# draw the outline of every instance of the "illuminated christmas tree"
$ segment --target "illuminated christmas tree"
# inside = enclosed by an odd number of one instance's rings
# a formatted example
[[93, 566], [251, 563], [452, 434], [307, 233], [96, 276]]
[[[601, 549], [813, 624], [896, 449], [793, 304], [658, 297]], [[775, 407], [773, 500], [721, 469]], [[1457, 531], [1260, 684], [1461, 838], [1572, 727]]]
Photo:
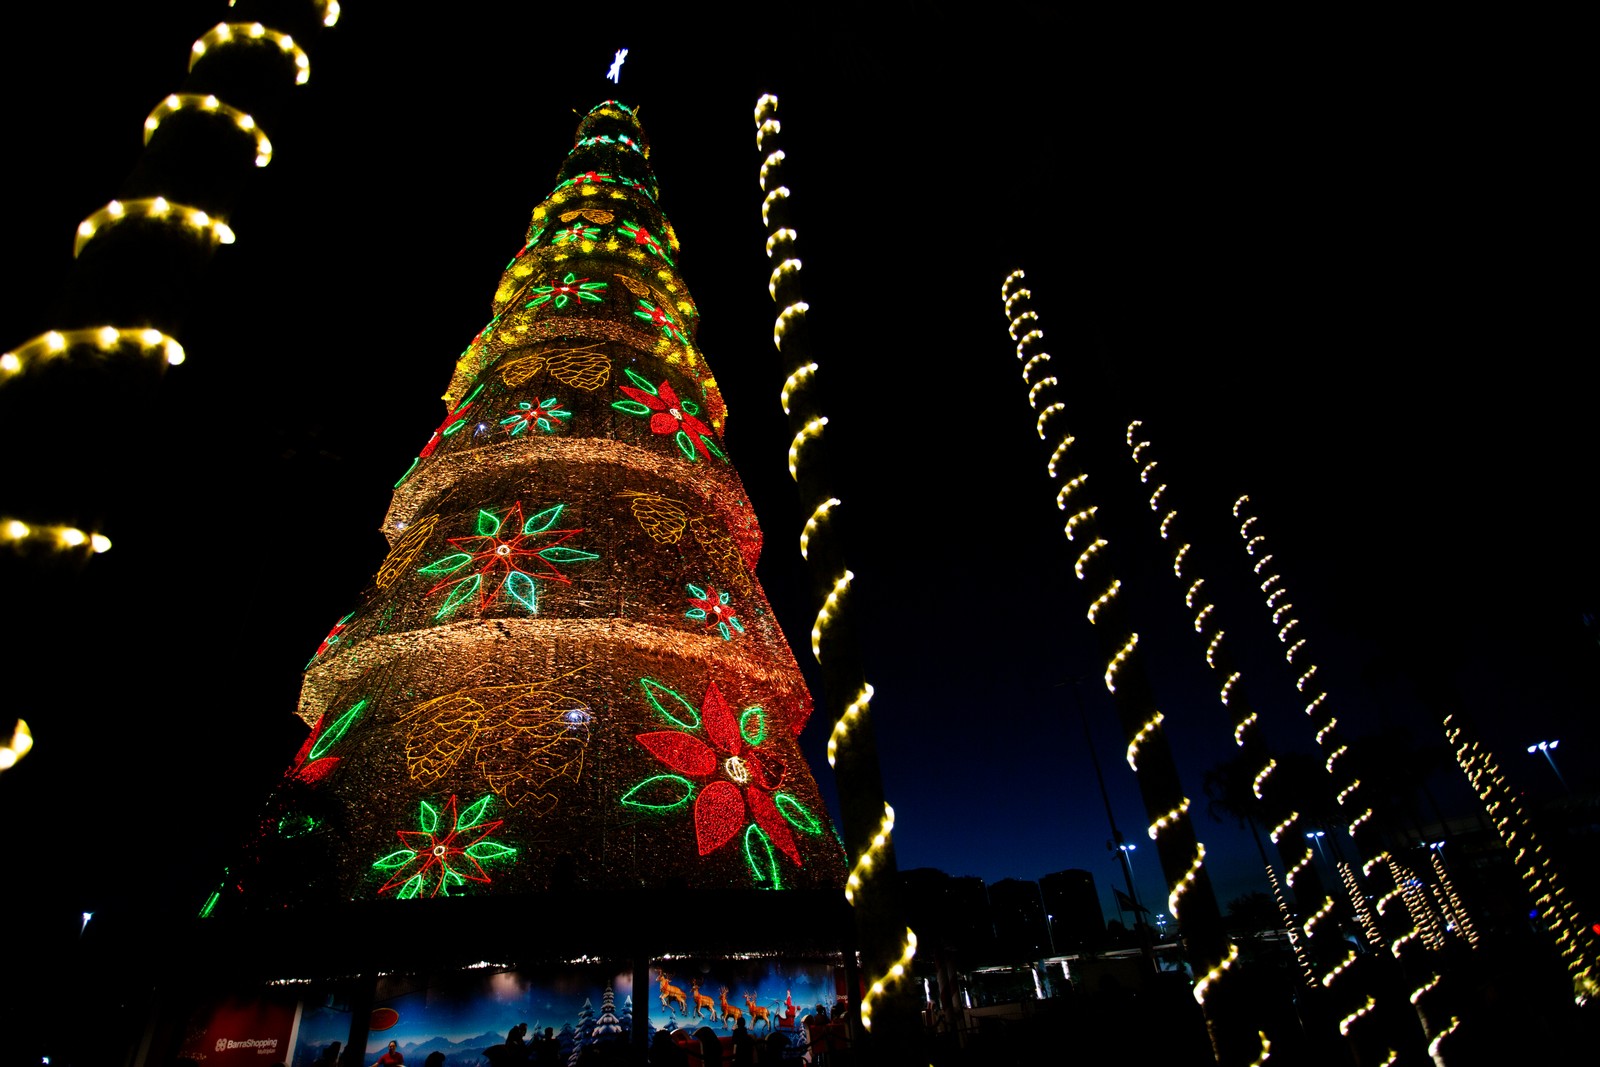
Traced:
[[695, 339], [699, 314], [677, 267], [678, 241], [659, 207], [646, 137], [630, 108], [610, 100], [587, 113], [553, 190], [539, 205], [494, 294], [493, 315], [459, 359], [446, 395], [447, 413], [398, 483], [383, 527], [391, 549], [353, 611], [337, 621], [308, 666], [298, 713], [313, 729], [284, 779], [246, 866], [221, 892], [247, 904], [523, 893], [574, 888], [829, 888], [843, 885], [843, 855], [796, 739], [812, 709], [801, 675], [754, 573], [762, 533], [721, 440], [726, 409]]

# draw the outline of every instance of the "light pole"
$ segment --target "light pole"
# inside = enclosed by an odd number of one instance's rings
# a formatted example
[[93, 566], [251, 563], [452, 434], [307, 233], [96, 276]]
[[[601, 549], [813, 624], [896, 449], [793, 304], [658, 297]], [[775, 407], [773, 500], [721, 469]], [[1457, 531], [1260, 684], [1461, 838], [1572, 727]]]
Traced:
[[1542, 740], [1527, 747], [1527, 752], [1531, 754], [1538, 752], [1543, 754], [1564, 790], [1570, 795], [1570, 790], [1553, 757], [1553, 753], [1559, 744], [1559, 739], [1546, 741]]

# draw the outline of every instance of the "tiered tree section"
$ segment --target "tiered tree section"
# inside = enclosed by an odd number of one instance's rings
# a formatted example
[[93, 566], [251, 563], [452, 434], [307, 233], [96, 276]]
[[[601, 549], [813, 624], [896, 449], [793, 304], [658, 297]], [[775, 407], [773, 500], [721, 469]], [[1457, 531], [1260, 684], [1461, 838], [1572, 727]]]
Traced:
[[243, 880], [246, 899], [415, 897], [582, 887], [828, 887], [843, 883], [842, 853], [796, 739], [812, 708], [799, 671], [754, 574], [762, 534], [720, 437], [726, 410], [696, 343], [697, 310], [677, 267], [678, 241], [657, 204], [648, 143], [630, 108], [609, 100], [585, 116], [555, 189], [534, 210], [524, 242], [504, 269], [490, 320], [461, 357], [446, 397], [448, 411], [398, 485], [383, 528], [392, 548], [354, 610], [335, 625], [308, 666], [299, 712], [314, 730], [286, 777]]

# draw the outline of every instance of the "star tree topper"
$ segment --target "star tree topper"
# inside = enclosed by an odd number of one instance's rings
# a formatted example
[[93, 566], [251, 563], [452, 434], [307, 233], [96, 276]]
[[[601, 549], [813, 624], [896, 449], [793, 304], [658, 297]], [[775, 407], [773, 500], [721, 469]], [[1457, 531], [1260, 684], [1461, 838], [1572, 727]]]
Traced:
[[628, 54], [628, 49], [623, 48], [616, 51], [611, 65], [607, 73], [606, 77], [615, 83], [620, 84], [620, 74], [621, 68]]

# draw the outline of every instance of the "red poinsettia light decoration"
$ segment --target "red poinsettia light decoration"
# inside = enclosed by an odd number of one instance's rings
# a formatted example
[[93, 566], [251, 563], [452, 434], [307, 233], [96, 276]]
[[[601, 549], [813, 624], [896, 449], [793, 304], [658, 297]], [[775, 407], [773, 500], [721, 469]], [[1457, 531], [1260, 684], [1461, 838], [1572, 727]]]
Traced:
[[[653, 731], [636, 735], [636, 740], [673, 773], [645, 778], [621, 797], [623, 804], [649, 811], [664, 812], [679, 809], [692, 799], [698, 854], [706, 856], [727, 844], [745, 830], [745, 852], [756, 880], [777, 882], [776, 860], [761, 861], [758, 853], [775, 849], [798, 865], [804, 866], [791, 826], [811, 835], [822, 832], [822, 823], [793, 796], [780, 790], [786, 776], [786, 763], [766, 746], [769, 734], [766, 711], [759, 707], [744, 708], [737, 718], [714, 682], [709, 683], [698, 712], [675, 692], [649, 678], [641, 680], [646, 694], [656, 709], [682, 730]], [[704, 740], [690, 731], [703, 730]]]

